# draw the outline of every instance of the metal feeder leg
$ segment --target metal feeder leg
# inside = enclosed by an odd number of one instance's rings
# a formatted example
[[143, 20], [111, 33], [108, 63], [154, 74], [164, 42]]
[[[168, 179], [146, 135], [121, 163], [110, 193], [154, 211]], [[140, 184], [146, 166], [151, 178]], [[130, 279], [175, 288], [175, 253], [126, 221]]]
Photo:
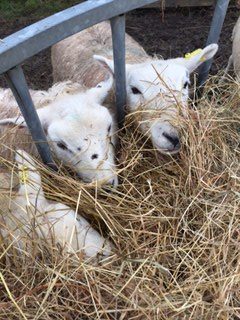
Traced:
[[23, 116], [34, 141], [36, 145], [38, 151], [42, 159], [43, 163], [44, 163], [54, 169], [57, 169], [52, 159], [50, 149], [48, 144], [37, 113], [30, 95], [24, 74], [22, 68], [18, 66], [6, 72], [5, 75], [7, 81], [17, 101], [19, 107]]
[[119, 126], [122, 127], [124, 122], [125, 115], [126, 97], [126, 81], [125, 58], [125, 15], [121, 15], [113, 18], [111, 20], [112, 39], [113, 43], [114, 65], [115, 82], [116, 102], [117, 111], [118, 119]]
[[[218, 43], [222, 28], [225, 18], [229, 3], [229, 0], [218, 0], [216, 4], [214, 13], [206, 45], [208, 45], [212, 43]], [[200, 66], [199, 70], [198, 85], [203, 86], [208, 76], [213, 60], [214, 59], [210, 59]]]

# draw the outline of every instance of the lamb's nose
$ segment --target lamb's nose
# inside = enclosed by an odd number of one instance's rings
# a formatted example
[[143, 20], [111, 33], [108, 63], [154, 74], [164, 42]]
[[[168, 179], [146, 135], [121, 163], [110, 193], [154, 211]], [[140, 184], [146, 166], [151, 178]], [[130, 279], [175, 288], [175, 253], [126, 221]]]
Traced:
[[175, 147], [180, 146], [180, 141], [178, 136], [176, 135], [170, 135], [164, 132], [163, 131], [163, 136], [173, 144], [174, 148], [177, 148]]

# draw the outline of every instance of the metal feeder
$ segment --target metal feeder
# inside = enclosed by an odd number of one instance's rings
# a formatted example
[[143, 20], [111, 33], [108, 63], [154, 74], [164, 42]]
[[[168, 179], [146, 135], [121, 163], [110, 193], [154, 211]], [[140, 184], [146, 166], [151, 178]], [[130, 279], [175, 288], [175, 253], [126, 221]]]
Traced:
[[[21, 65], [25, 60], [60, 41], [76, 33], [103, 21], [110, 19], [111, 23], [113, 46], [116, 89], [116, 101], [119, 125], [123, 124], [125, 115], [124, 108], [126, 104], [125, 61], [125, 13], [138, 8], [157, 2], [157, 0], [89, 0], [85, 2], [55, 14], [15, 33], [3, 39], [0, 43], [0, 74], [4, 74], [17, 102], [44, 164], [56, 169], [46, 138], [32, 100], [29, 91]], [[230, 0], [218, 0], [216, 4], [215, 10], [207, 42], [207, 44], [218, 42], [222, 27]], [[208, 61], [201, 66], [199, 77], [199, 85], [203, 85], [207, 78], [212, 62]]]

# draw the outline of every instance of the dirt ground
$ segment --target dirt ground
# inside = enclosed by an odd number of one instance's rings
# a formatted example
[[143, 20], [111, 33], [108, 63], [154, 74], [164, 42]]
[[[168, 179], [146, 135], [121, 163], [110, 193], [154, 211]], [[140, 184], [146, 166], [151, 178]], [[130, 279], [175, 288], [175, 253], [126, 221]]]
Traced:
[[[213, 8], [210, 7], [206, 8], [193, 8], [167, 9], [164, 14], [157, 9], [142, 9], [131, 12], [127, 16], [127, 32], [142, 44], [142, 45], [149, 54], [157, 54], [165, 58], [181, 56], [185, 53], [193, 50], [196, 48], [203, 47], [207, 38], [213, 12]], [[50, 57], [50, 49], [47, 49], [24, 63], [24, 70], [30, 87], [36, 89], [47, 89], [52, 83], [52, 73]], [[220, 49], [214, 61], [211, 72], [212, 74], [225, 67], [231, 52], [231, 36], [233, 27], [239, 15], [240, 11], [232, 5], [228, 11], [220, 41]], [[30, 16], [28, 17], [22, 17], [13, 21], [7, 21], [0, 17], [0, 37], [1, 39], [14, 32], [36, 21]], [[0, 86], [6, 86], [4, 79], [0, 76]]]

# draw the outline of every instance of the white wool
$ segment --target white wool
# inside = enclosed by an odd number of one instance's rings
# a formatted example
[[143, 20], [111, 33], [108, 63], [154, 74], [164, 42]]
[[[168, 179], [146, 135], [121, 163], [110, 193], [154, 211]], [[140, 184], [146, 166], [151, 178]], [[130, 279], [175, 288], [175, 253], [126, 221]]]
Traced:
[[238, 18], [237, 22], [233, 30], [232, 38], [233, 42], [232, 51], [232, 60], [234, 68], [234, 71], [238, 79], [240, 79], [240, 18]]
[[[101, 105], [112, 85], [112, 76], [110, 78], [102, 82], [92, 89], [87, 89], [82, 85], [68, 81], [56, 84], [47, 91], [37, 91], [31, 90], [31, 95], [37, 110], [38, 115], [52, 150], [57, 158], [65, 165], [70, 166], [81, 177], [86, 181], [96, 181], [99, 185], [104, 184], [108, 184], [117, 185], [117, 179], [114, 160], [114, 132], [116, 128], [115, 122], [108, 109]], [[10, 89], [0, 89], [0, 142], [1, 148], [0, 152], [3, 157], [7, 157], [7, 147], [16, 148], [24, 148], [25, 151], [32, 153], [33, 146], [32, 141], [30, 144], [28, 131], [21, 127], [26, 127], [24, 120], [20, 115], [16, 101], [11, 93]], [[18, 124], [21, 128], [11, 128], [8, 124]]]
[[[86, 257], [96, 257], [97, 255], [108, 256], [111, 252], [112, 244], [105, 239], [95, 230], [91, 226], [82, 216], [77, 216], [76, 212], [64, 204], [52, 201], [48, 201], [45, 197], [42, 188], [41, 177], [32, 158], [24, 151], [18, 149], [16, 157], [18, 168], [20, 185], [19, 189], [9, 202], [9, 208], [1, 218], [1, 232], [4, 237], [8, 237], [11, 241], [14, 240], [14, 244], [25, 250], [31, 237], [36, 238], [36, 234], [40, 237], [51, 243], [59, 244], [68, 252], [74, 252], [83, 251]], [[5, 209], [1, 206], [1, 210]]]
[[[217, 44], [212, 44], [188, 59], [180, 58], [174, 59], [162, 60], [148, 56], [142, 47], [128, 35], [126, 35], [126, 72], [127, 102], [129, 111], [142, 110], [140, 125], [140, 129], [151, 138], [153, 144], [161, 153], [174, 153], [179, 151], [179, 119], [186, 114], [189, 79], [189, 74], [195, 70], [202, 62], [212, 58], [216, 52], [218, 48]], [[70, 37], [53, 46], [52, 51], [52, 59], [54, 80], [59, 81], [68, 80], [77, 81], [90, 87], [96, 85], [96, 81], [102, 80], [112, 73], [114, 73], [111, 32], [109, 23], [103, 22]], [[114, 105], [114, 100], [110, 99], [110, 105], [112, 109]], [[153, 111], [159, 110], [157, 115]]]

